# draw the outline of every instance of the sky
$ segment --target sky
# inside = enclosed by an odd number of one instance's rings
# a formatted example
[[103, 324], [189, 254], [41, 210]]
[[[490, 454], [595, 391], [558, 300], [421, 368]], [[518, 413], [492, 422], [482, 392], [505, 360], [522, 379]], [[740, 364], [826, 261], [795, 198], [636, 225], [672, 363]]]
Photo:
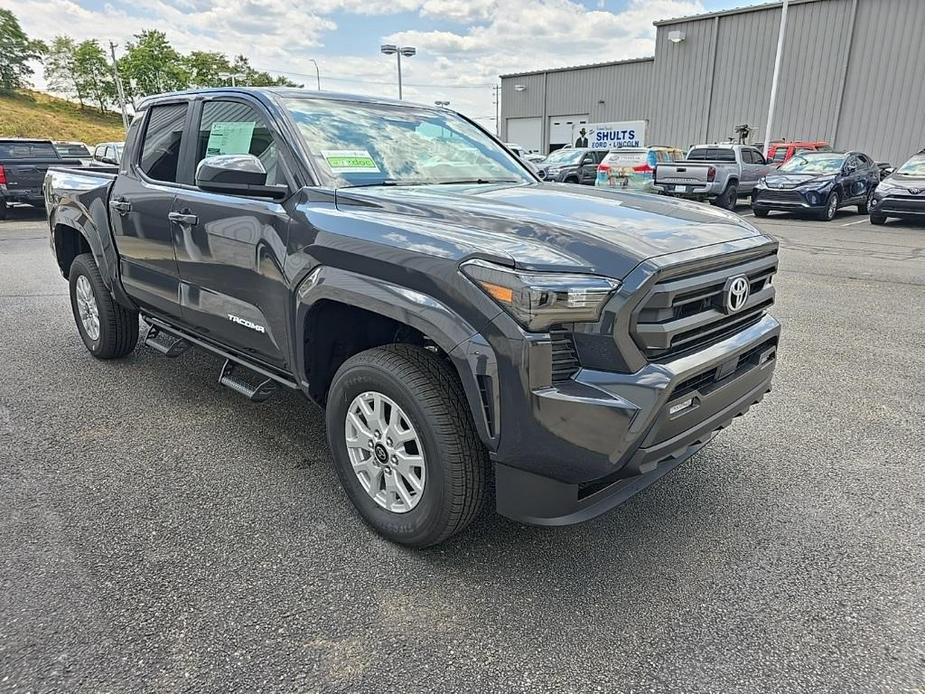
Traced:
[[[397, 97], [396, 59], [379, 53], [382, 42], [415, 47], [418, 55], [401, 60], [405, 99], [426, 103], [441, 99], [493, 130], [495, 109], [492, 88], [505, 73], [648, 56], [654, 54], [654, 21], [752, 4], [765, 0], [315, 0], [299, 4], [288, 0], [150, 0], [127, 2], [99, 0], [0, 0], [0, 6], [15, 12], [28, 36], [47, 40], [58, 34], [67, 34], [79, 40], [93, 38], [122, 45], [143, 29], [161, 29], [179, 51], [204, 50], [246, 54], [255, 68], [286, 76], [308, 87], [315, 88], [314, 58], [320, 67], [322, 90]], [[33, 81], [37, 89], [45, 88], [40, 66]]]

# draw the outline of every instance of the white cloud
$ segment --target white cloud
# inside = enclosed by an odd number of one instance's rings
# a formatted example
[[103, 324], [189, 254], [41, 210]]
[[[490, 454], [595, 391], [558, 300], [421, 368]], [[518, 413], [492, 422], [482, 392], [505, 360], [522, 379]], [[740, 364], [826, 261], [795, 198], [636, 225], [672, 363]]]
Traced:
[[[230, 54], [245, 53], [256, 68], [285, 73], [311, 87], [314, 83], [313, 57], [320, 64], [324, 89], [395, 96], [395, 59], [378, 54], [378, 43], [386, 41], [416, 46], [419, 54], [402, 62], [406, 98], [429, 103], [436, 99], [449, 99], [454, 107], [476, 117], [494, 115], [491, 86], [502, 73], [645, 56], [654, 52], [655, 20], [703, 12], [701, 0], [629, 0], [627, 8], [609, 12], [600, 1], [594, 10], [571, 0], [322, 0], [295, 6], [287, 0], [148, 0], [141, 4], [115, 3], [90, 11], [77, 0], [0, 0], [0, 6], [14, 11], [28, 34], [45, 40], [63, 32], [78, 39], [93, 38], [122, 44], [144, 28], [163, 29], [178, 51], [212, 50]], [[350, 31], [349, 15], [388, 15], [411, 12], [420, 17], [406, 30], [386, 36], [368, 36], [369, 53], [345, 55], [336, 49], [339, 32]], [[458, 31], [430, 31], [425, 28], [435, 19], [452, 22]], [[342, 27], [331, 17], [336, 12]]]

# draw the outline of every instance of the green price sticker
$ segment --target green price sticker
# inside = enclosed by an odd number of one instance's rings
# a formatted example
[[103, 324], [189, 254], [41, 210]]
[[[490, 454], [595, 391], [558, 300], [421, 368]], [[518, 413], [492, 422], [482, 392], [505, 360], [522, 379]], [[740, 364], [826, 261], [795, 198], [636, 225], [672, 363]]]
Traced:
[[334, 173], [379, 173], [379, 169], [369, 152], [362, 150], [323, 150], [322, 155], [329, 166]]

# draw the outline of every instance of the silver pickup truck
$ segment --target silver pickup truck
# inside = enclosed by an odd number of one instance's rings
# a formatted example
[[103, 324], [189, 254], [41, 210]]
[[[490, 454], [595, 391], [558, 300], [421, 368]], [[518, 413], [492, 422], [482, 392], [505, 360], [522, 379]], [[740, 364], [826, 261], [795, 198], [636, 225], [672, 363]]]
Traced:
[[715, 205], [730, 210], [735, 208], [738, 197], [750, 195], [756, 183], [772, 169], [758, 149], [747, 145], [714, 144], [693, 146], [685, 160], [657, 165], [654, 177], [655, 186], [663, 193], [671, 196], [712, 201]]

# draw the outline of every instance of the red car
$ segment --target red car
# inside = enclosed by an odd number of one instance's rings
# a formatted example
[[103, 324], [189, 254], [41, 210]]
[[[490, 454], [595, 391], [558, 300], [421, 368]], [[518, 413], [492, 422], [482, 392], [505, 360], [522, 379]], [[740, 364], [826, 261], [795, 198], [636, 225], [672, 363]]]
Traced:
[[832, 147], [828, 142], [822, 141], [782, 141], [771, 143], [769, 149], [767, 158], [769, 162], [778, 165], [788, 160], [796, 153], [802, 151], [832, 151]]

